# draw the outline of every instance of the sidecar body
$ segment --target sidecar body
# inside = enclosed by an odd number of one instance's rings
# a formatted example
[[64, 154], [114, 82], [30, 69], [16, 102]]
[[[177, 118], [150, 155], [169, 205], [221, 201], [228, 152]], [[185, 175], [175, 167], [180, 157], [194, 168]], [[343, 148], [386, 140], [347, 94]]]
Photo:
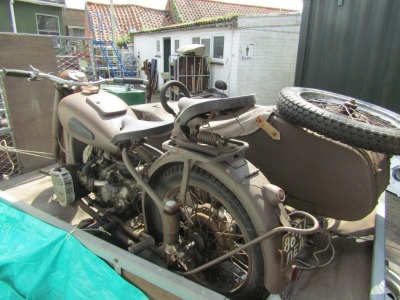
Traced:
[[390, 161], [386, 155], [355, 148], [332, 140], [294, 125], [290, 123], [273, 111], [266, 120], [280, 133], [280, 140], [273, 140], [264, 130], [260, 129], [248, 135], [239, 137], [251, 144], [246, 156], [275, 184], [283, 188], [287, 196], [286, 203], [298, 209], [307, 211], [312, 213], [337, 219], [351, 221], [361, 219], [370, 213], [376, 205], [379, 197], [386, 188], [389, 182]]
[[[251, 146], [245, 155], [271, 182], [282, 188], [286, 194], [286, 204], [311, 213], [336, 219], [351, 221], [358, 220], [368, 215], [375, 207], [379, 197], [386, 188], [389, 182], [390, 161], [386, 155], [352, 147], [325, 137], [295, 125], [289, 122], [277, 113], [275, 106], [257, 106], [251, 109], [243, 109], [232, 114], [222, 115], [213, 120], [205, 130], [218, 133], [224, 136], [246, 141]], [[173, 118], [162, 109], [161, 105], [145, 105], [131, 106], [138, 118], [157, 121]], [[256, 124], [257, 117], [273, 126], [280, 135], [280, 139], [275, 139]], [[170, 136], [167, 135], [151, 141], [157, 145]]]

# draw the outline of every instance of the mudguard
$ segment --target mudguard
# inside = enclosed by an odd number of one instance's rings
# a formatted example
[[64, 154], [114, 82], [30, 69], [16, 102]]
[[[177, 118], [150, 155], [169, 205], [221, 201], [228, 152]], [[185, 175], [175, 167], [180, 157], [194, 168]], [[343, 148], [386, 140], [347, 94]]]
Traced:
[[[217, 178], [236, 195], [250, 217], [258, 234], [262, 234], [271, 230], [281, 225], [274, 208], [268, 204], [267, 200], [263, 196], [261, 185], [269, 183], [268, 179], [252, 164], [247, 160], [240, 158], [230, 163], [225, 162], [213, 163], [206, 163], [198, 160], [198, 154], [194, 154], [194, 157], [188, 157], [188, 154], [183, 155], [179, 151], [175, 153], [166, 152], [153, 163], [148, 172], [148, 180], [150, 180], [157, 170], [168, 164], [183, 163], [191, 158], [195, 166], [203, 169]], [[279, 293], [289, 282], [285, 275], [286, 269], [281, 270], [281, 257], [279, 251], [281, 245], [282, 235], [277, 235], [260, 242], [264, 261], [264, 283], [267, 290], [272, 293]]]

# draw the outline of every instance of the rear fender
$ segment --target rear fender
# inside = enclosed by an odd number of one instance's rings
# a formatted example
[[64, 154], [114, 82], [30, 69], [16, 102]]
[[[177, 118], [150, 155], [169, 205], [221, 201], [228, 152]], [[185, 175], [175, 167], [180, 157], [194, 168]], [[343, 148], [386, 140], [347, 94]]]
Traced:
[[[250, 217], [259, 236], [260, 235], [282, 225], [281, 225], [274, 208], [268, 204], [262, 193], [261, 186], [270, 182], [267, 179], [255, 166], [248, 161], [243, 159], [239, 159], [231, 163], [222, 162], [218, 163], [207, 163], [196, 160], [192, 163], [211, 174], [217, 178], [236, 195]], [[289, 283], [285, 275], [286, 270], [281, 270], [281, 256], [279, 252], [281, 245], [282, 235], [277, 235], [260, 242], [264, 260], [264, 284], [268, 291], [272, 293], [278, 293]], [[166, 152], [154, 162], [147, 173], [149, 181], [159, 169], [169, 164], [184, 163], [191, 159], [186, 156], [178, 153]]]

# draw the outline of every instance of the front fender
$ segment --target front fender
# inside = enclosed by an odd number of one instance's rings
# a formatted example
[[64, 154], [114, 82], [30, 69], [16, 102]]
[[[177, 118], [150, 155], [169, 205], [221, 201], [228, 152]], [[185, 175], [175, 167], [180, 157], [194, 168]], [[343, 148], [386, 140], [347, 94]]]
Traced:
[[[236, 195], [250, 217], [259, 236], [281, 225], [274, 208], [269, 205], [263, 195], [261, 188], [263, 184], [269, 184], [268, 180], [255, 166], [245, 159], [239, 159], [231, 163], [222, 162], [218, 163], [207, 163], [194, 159], [193, 163], [198, 167], [203, 169], [217, 178]], [[279, 252], [281, 245], [282, 235], [277, 235], [260, 242], [264, 260], [264, 284], [268, 291], [272, 293], [279, 293], [289, 282], [285, 274], [285, 270], [281, 270], [281, 256]], [[180, 163], [185, 163], [190, 157], [178, 153], [166, 152], [155, 161], [147, 172], [149, 181], [159, 169], [169, 164]]]

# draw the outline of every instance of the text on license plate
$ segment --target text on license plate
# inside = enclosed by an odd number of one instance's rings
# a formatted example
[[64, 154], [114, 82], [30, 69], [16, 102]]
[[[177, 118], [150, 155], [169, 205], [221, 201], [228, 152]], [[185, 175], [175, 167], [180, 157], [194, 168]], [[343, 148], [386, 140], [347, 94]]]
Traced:
[[[303, 247], [304, 247], [305, 243], [305, 235], [290, 233], [288, 233], [282, 237], [282, 260], [281, 265], [282, 269], [292, 262], [293, 260]], [[305, 229], [306, 227], [306, 219], [304, 219], [298, 223], [295, 227], [301, 229]]]

